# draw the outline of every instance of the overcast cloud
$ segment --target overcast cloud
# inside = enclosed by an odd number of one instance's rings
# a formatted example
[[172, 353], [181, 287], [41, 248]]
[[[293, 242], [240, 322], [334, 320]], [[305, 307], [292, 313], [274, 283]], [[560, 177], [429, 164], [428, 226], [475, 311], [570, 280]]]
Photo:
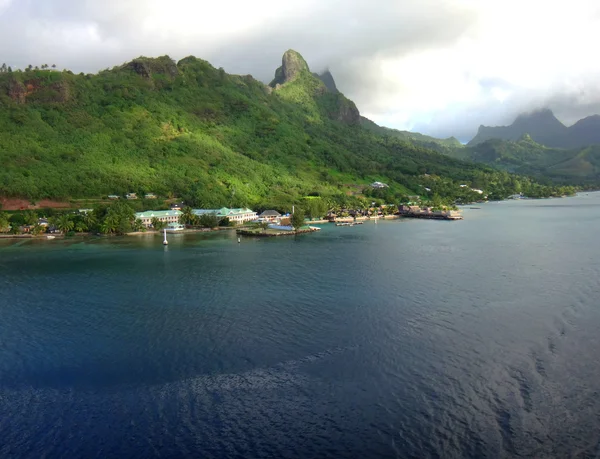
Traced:
[[253, 1], [151, 0], [0, 0], [0, 61], [19, 68], [47, 63], [76, 71], [93, 72], [122, 63], [140, 55], [153, 56], [168, 54], [177, 60], [190, 54], [206, 59], [232, 73], [250, 74], [268, 83], [285, 50], [292, 48], [303, 54], [315, 72], [329, 67], [340, 90], [356, 102], [362, 114], [383, 125], [445, 137], [454, 135], [465, 141], [474, 135], [479, 124], [493, 125], [510, 123], [519, 112], [548, 106], [567, 124], [600, 111], [600, 65], [595, 48], [600, 41], [600, 3], [596, 0], [374, 0], [257, 0]]

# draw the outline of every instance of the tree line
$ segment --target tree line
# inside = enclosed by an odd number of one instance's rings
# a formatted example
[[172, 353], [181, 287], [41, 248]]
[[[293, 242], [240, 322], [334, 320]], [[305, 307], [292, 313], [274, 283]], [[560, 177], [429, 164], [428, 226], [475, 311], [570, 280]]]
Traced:
[[[43, 64], [40, 66], [34, 66], [30, 64], [25, 69], [25, 71], [42, 70], [50, 69], [50, 68], [54, 70], [57, 68], [56, 64], [49, 65], [47, 64]], [[12, 67], [6, 65], [8, 64], [4, 63], [0, 66], [0, 73], [12, 73], [13, 71]], [[17, 69], [17, 71], [22, 71], [19, 69]]]

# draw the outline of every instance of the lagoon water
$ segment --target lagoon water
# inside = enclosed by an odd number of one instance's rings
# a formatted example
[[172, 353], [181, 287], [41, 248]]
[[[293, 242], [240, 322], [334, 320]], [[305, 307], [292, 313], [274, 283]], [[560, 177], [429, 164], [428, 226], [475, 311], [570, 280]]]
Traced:
[[598, 457], [600, 453], [600, 193], [591, 193], [572, 198], [482, 204], [464, 211], [464, 222], [410, 220], [369, 223], [355, 227], [324, 226], [320, 233], [291, 238], [241, 241], [229, 232], [212, 235], [172, 235], [169, 247], [163, 248], [160, 237], [50, 241], [0, 241], [0, 457], [50, 458], [193, 457], [334, 458], [383, 457], [445, 458], [516, 457]]

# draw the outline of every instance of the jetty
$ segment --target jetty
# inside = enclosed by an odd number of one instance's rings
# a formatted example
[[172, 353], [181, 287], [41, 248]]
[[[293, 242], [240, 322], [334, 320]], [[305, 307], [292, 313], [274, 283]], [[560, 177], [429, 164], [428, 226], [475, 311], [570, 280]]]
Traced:
[[350, 226], [361, 225], [364, 223], [361, 221], [357, 221], [359, 222], [343, 222], [335, 223], [336, 226]]
[[439, 220], [463, 220], [463, 216], [459, 211], [453, 210], [434, 210], [429, 207], [422, 208], [417, 206], [400, 205], [399, 210], [400, 216], [406, 218], [438, 219]]
[[240, 229], [236, 230], [236, 234], [240, 235], [252, 237], [270, 237], [289, 236], [301, 234], [311, 233], [315, 232], [320, 231], [320, 227], [306, 226], [296, 230], [278, 230], [269, 228], [267, 229]]

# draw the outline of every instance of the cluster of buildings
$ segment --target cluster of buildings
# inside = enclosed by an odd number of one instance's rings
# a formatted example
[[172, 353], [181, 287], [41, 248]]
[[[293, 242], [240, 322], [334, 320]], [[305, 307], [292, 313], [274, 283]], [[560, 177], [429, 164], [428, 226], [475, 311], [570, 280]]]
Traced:
[[[219, 220], [226, 218], [234, 224], [238, 225], [253, 221], [257, 221], [275, 223], [280, 221], [282, 215], [274, 210], [267, 210], [259, 215], [253, 210], [246, 208], [230, 208], [224, 207], [219, 209], [192, 209], [192, 213], [199, 217], [206, 215], [213, 215]], [[171, 210], [148, 211], [136, 213], [136, 218], [140, 219], [146, 227], [150, 227], [152, 223], [152, 219], [156, 218], [160, 221], [172, 225], [177, 224], [182, 213], [183, 203], [176, 203], [171, 205]]]
[[[138, 198], [137, 194], [135, 193], [127, 193], [124, 197], [128, 200], [137, 200]], [[144, 195], [144, 199], [157, 199], [157, 196], [153, 193], [147, 193]], [[117, 200], [121, 198], [121, 196], [114, 194], [107, 196], [109, 200]]]
[[451, 210], [434, 210], [430, 207], [422, 207], [415, 205], [401, 205], [398, 207], [400, 215], [405, 217], [420, 218], [455, 220], [460, 220], [464, 218], [459, 211]]

